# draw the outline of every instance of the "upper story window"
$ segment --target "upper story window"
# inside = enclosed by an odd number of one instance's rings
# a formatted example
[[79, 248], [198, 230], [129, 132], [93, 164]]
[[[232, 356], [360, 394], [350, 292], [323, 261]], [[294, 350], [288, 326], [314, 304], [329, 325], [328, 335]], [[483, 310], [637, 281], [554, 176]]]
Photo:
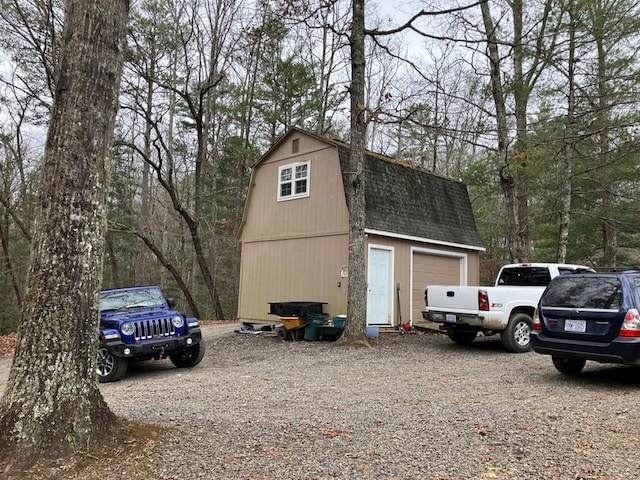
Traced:
[[309, 197], [309, 178], [310, 162], [305, 162], [287, 165], [279, 167], [278, 201], [305, 197]]

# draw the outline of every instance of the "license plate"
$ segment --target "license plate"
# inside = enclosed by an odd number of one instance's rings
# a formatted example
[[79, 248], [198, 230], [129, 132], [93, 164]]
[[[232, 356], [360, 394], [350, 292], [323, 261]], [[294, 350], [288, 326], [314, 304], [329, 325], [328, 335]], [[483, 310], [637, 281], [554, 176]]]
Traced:
[[575, 332], [582, 333], [586, 332], [586, 320], [565, 320], [564, 330], [568, 332]]
[[456, 323], [457, 322], [457, 318], [455, 314], [446, 314], [445, 319], [446, 322]]

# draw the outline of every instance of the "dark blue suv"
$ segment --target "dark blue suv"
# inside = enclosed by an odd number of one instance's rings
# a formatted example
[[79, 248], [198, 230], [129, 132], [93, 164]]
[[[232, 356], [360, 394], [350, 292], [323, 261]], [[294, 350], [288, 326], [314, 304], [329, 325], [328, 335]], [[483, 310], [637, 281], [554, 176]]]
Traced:
[[566, 275], [555, 278], [548, 285], [542, 296], [535, 314], [531, 341], [534, 352], [551, 355], [554, 366], [563, 374], [579, 374], [583, 369], [587, 360], [603, 363], [640, 364], [640, 272], [626, 272], [624, 273], [597, 273]]

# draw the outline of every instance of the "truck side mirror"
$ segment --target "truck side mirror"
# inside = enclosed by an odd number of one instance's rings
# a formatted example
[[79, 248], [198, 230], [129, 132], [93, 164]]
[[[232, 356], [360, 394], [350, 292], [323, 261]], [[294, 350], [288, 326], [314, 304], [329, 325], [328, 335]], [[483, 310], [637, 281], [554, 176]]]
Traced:
[[167, 298], [167, 303], [169, 307], [170, 308], [174, 308], [176, 304], [175, 299], [173, 298]]

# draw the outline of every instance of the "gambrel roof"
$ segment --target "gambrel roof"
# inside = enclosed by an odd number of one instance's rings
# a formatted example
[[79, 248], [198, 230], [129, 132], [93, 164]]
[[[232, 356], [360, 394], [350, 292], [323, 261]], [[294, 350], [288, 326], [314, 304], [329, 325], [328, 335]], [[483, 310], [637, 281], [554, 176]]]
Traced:
[[[429, 172], [419, 167], [400, 162], [378, 154], [367, 152], [365, 156], [365, 184], [366, 212], [365, 229], [376, 233], [469, 248], [473, 250], [484, 250], [483, 244], [476, 227], [475, 220], [466, 186], [461, 183]], [[307, 135], [327, 144], [335, 146], [342, 171], [345, 199], [349, 180], [349, 146], [339, 141], [314, 134], [294, 127], [281, 137], [275, 145], [256, 162], [254, 169], [270, 156], [272, 152], [294, 135], [299, 134]], [[250, 197], [252, 188], [251, 183], [248, 195]], [[239, 239], [242, 225], [238, 233]]]
[[[365, 190], [366, 212], [365, 228], [377, 231], [447, 243], [485, 249], [476, 227], [475, 220], [466, 186], [462, 183], [433, 174], [423, 169], [395, 161], [390, 158], [368, 152], [365, 156]], [[338, 149], [344, 184], [347, 192], [349, 177], [349, 146], [335, 142]]]

